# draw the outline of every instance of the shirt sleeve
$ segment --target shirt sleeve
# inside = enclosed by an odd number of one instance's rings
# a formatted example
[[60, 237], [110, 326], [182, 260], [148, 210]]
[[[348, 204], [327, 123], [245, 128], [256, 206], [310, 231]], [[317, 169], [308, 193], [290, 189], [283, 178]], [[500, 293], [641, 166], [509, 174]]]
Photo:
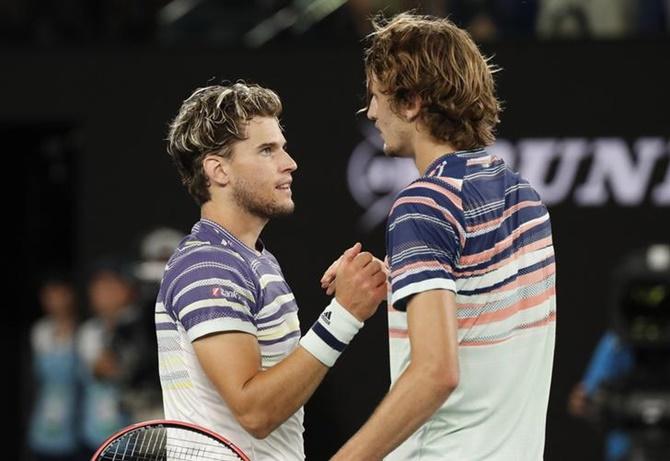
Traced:
[[456, 192], [440, 182], [423, 180], [414, 183], [402, 191], [396, 199], [389, 217], [386, 238], [387, 249], [390, 268], [391, 300], [394, 309], [404, 311], [409, 300], [412, 296], [421, 292], [438, 289], [444, 289], [456, 292], [454, 268], [464, 245], [463, 214]]
[[191, 341], [212, 333], [236, 331], [257, 335], [257, 327], [255, 317], [257, 310], [257, 298], [255, 277], [249, 265], [241, 256], [227, 250], [211, 249], [201, 249], [189, 256], [188, 264], [176, 277], [171, 288], [170, 311], [183, 326]]

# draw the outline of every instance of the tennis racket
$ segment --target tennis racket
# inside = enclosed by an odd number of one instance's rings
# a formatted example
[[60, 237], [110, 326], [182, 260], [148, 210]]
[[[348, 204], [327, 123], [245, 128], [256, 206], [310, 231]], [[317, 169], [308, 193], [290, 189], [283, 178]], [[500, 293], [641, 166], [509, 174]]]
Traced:
[[227, 439], [207, 429], [185, 422], [166, 420], [152, 420], [128, 426], [106, 440], [94, 454], [90, 461], [230, 461], [251, 461], [242, 451]]

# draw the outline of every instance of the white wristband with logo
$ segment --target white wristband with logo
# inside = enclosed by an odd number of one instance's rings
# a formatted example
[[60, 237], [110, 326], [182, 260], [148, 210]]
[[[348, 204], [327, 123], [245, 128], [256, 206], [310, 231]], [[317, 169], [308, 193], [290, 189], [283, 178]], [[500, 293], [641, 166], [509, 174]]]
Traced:
[[364, 323], [360, 321], [342, 306], [333, 298], [331, 302], [326, 308], [308, 332], [304, 335], [300, 341], [300, 345], [326, 366], [332, 367], [336, 360], [359, 330], [363, 327]]

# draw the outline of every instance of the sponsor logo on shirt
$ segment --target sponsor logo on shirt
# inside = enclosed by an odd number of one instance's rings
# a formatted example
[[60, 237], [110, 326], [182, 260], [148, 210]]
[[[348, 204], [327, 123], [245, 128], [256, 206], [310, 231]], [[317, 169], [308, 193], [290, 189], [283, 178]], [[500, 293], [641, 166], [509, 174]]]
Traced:
[[239, 298], [239, 294], [233, 290], [227, 289], [220, 287], [216, 287], [212, 288], [212, 296], [214, 297], [227, 298], [232, 298], [237, 299]]

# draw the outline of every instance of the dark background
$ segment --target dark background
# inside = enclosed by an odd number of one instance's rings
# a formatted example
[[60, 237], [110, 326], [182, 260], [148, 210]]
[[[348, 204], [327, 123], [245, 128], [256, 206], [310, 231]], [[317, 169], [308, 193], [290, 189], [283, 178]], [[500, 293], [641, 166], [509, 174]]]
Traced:
[[[11, 357], [8, 377], [10, 402], [6, 415], [12, 422], [10, 436], [19, 452], [30, 399], [26, 384], [25, 340], [29, 326], [39, 313], [32, 290], [39, 270], [57, 259], [80, 271], [98, 256], [111, 253], [134, 254], [138, 235], [156, 226], [170, 226], [187, 233], [198, 218], [198, 209], [182, 187], [165, 151], [166, 126], [182, 101], [197, 87], [240, 78], [274, 88], [286, 106], [282, 119], [291, 153], [299, 164], [292, 187], [297, 208], [292, 217], [269, 223], [263, 235], [267, 247], [277, 256], [300, 304], [303, 329], [308, 328], [328, 301], [317, 282], [325, 268], [348, 246], [358, 240], [380, 257], [384, 253], [383, 224], [368, 232], [355, 225], [365, 211], [352, 199], [345, 176], [351, 150], [362, 140], [356, 110], [363, 104], [364, 82], [360, 46], [291, 46], [266, 47], [260, 51], [212, 49], [97, 48], [73, 51], [6, 49], [0, 52], [0, 129], [2, 154], [16, 166], [5, 168], [6, 203], [19, 209], [4, 216], [9, 248], [19, 250], [18, 266], [9, 270], [10, 292], [19, 291], [18, 301], [5, 307], [11, 313], [2, 344]], [[670, 139], [670, 44], [669, 40], [619, 42], [499, 42], [484, 49], [503, 70], [497, 76], [499, 97], [506, 103], [498, 135], [512, 141], [522, 138], [621, 137], [631, 143], [644, 135]], [[550, 208], [558, 268], [558, 333], [547, 433], [546, 460], [598, 460], [603, 438], [599, 430], [566, 414], [566, 395], [579, 378], [601, 333], [609, 325], [609, 271], [627, 251], [650, 243], [670, 241], [670, 207], [652, 203], [648, 192], [666, 176], [670, 147], [658, 164], [644, 202], [629, 208], [612, 200], [600, 207], [580, 207], [569, 197]], [[306, 407], [306, 450], [309, 460], [325, 460], [359, 427], [383, 396], [389, 384], [385, 308], [380, 308], [331, 372]], [[586, 163], [578, 180], [584, 181]]]

